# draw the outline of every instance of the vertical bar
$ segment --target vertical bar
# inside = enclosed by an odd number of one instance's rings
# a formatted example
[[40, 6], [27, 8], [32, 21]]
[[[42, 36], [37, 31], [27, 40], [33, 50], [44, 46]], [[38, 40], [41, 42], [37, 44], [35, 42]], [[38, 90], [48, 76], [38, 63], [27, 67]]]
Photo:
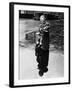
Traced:
[[9, 3], [9, 86], [12, 87], [14, 86], [14, 4], [13, 3]]

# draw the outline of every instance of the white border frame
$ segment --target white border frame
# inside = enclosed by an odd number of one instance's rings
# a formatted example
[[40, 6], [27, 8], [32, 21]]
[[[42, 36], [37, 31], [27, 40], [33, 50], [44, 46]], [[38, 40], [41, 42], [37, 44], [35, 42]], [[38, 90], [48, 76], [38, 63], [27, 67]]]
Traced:
[[[68, 17], [69, 13], [69, 8], [57, 7], [55, 7], [51, 6], [53, 7], [47, 6], [49, 7], [42, 6], [38, 6], [24, 5], [14, 5], [14, 86], [17, 85], [15, 86], [24, 85], [29, 85], [42, 84], [46, 84], [50, 83], [48, 84], [55, 83], [63, 83], [61, 82], [65, 83], [63, 82], [68, 82], [68, 79], [69, 75], [68, 77], [69, 73], [68, 75], [69, 70], [68, 72], [69, 68], [69, 60], [68, 62], [69, 56], [68, 57], [69, 54], [69, 47], [68, 49], [69, 45], [69, 40], [68, 42], [69, 38], [69, 35], [68, 37], [69, 33], [68, 34], [69, 26], [69, 17], [68, 19], [69, 15]], [[48, 78], [44, 79], [40, 79], [28, 80], [18, 80], [18, 49], [19, 51], [18, 47], [19, 43], [18, 40], [19, 42], [18, 35], [18, 31], [19, 17], [19, 10], [29, 10], [36, 11], [34, 10], [39, 11], [43, 11], [58, 12], [64, 12], [64, 78], [52, 78], [48, 79], [50, 78], [46, 79]]]

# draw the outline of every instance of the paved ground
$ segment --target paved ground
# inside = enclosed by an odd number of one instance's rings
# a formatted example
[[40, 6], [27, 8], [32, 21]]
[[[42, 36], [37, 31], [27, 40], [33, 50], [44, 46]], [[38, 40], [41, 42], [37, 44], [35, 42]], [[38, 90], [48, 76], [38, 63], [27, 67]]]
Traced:
[[[28, 79], [41, 78], [38, 73], [37, 64], [35, 55], [35, 51], [33, 47], [35, 47], [31, 45], [29, 48], [20, 47], [20, 79]], [[48, 64], [49, 71], [47, 73], [46, 72], [42, 78], [52, 78], [59, 77], [63, 77], [64, 73], [64, 57], [62, 53], [55, 50], [53, 51], [50, 50], [49, 57], [49, 66]]]
[[45, 73], [43, 77], [40, 77], [38, 73], [37, 64], [36, 60], [34, 46], [35, 48], [34, 44], [30, 45], [29, 44], [25, 44], [25, 48], [24, 45], [25, 38], [24, 40], [25, 36], [25, 32], [29, 31], [33, 29], [37, 29], [39, 27], [37, 27], [39, 24], [39, 22], [32, 20], [20, 20], [20, 29], [19, 33], [20, 31], [19, 39], [21, 43], [22, 41], [21, 45], [23, 46], [19, 46], [20, 48], [20, 52], [18, 53], [20, 53], [19, 68], [19, 79], [23, 79], [21, 80], [26, 79], [33, 79], [37, 78], [35, 79], [40, 78], [48, 78], [63, 77], [64, 75], [64, 54], [63, 56], [62, 52], [55, 50], [57, 49], [52, 48], [52, 45], [50, 45], [51, 49], [50, 47], [49, 58], [49, 66], [48, 64], [49, 71], [46, 73]]

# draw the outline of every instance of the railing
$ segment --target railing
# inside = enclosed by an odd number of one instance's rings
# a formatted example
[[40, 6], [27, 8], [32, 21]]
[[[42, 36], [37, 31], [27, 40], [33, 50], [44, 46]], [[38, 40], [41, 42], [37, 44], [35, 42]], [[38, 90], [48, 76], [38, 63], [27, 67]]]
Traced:
[[36, 40], [37, 37], [36, 32], [37, 34], [38, 30], [32, 30], [34, 31], [25, 32], [25, 39], [30, 41], [31, 43], [35, 43], [37, 39]]

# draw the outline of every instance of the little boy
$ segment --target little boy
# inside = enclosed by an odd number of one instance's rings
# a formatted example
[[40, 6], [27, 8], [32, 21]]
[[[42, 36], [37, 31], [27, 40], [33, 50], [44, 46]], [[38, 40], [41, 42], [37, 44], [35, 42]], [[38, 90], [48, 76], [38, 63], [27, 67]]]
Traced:
[[48, 71], [47, 66], [48, 66], [49, 54], [49, 30], [50, 26], [48, 22], [46, 20], [44, 15], [41, 15], [40, 20], [41, 24], [39, 26], [39, 31], [38, 35], [39, 35], [37, 42], [36, 47], [35, 49], [37, 58], [38, 66], [38, 67], [40, 71], [39, 70], [39, 75], [42, 76], [44, 72], [47, 72]]

